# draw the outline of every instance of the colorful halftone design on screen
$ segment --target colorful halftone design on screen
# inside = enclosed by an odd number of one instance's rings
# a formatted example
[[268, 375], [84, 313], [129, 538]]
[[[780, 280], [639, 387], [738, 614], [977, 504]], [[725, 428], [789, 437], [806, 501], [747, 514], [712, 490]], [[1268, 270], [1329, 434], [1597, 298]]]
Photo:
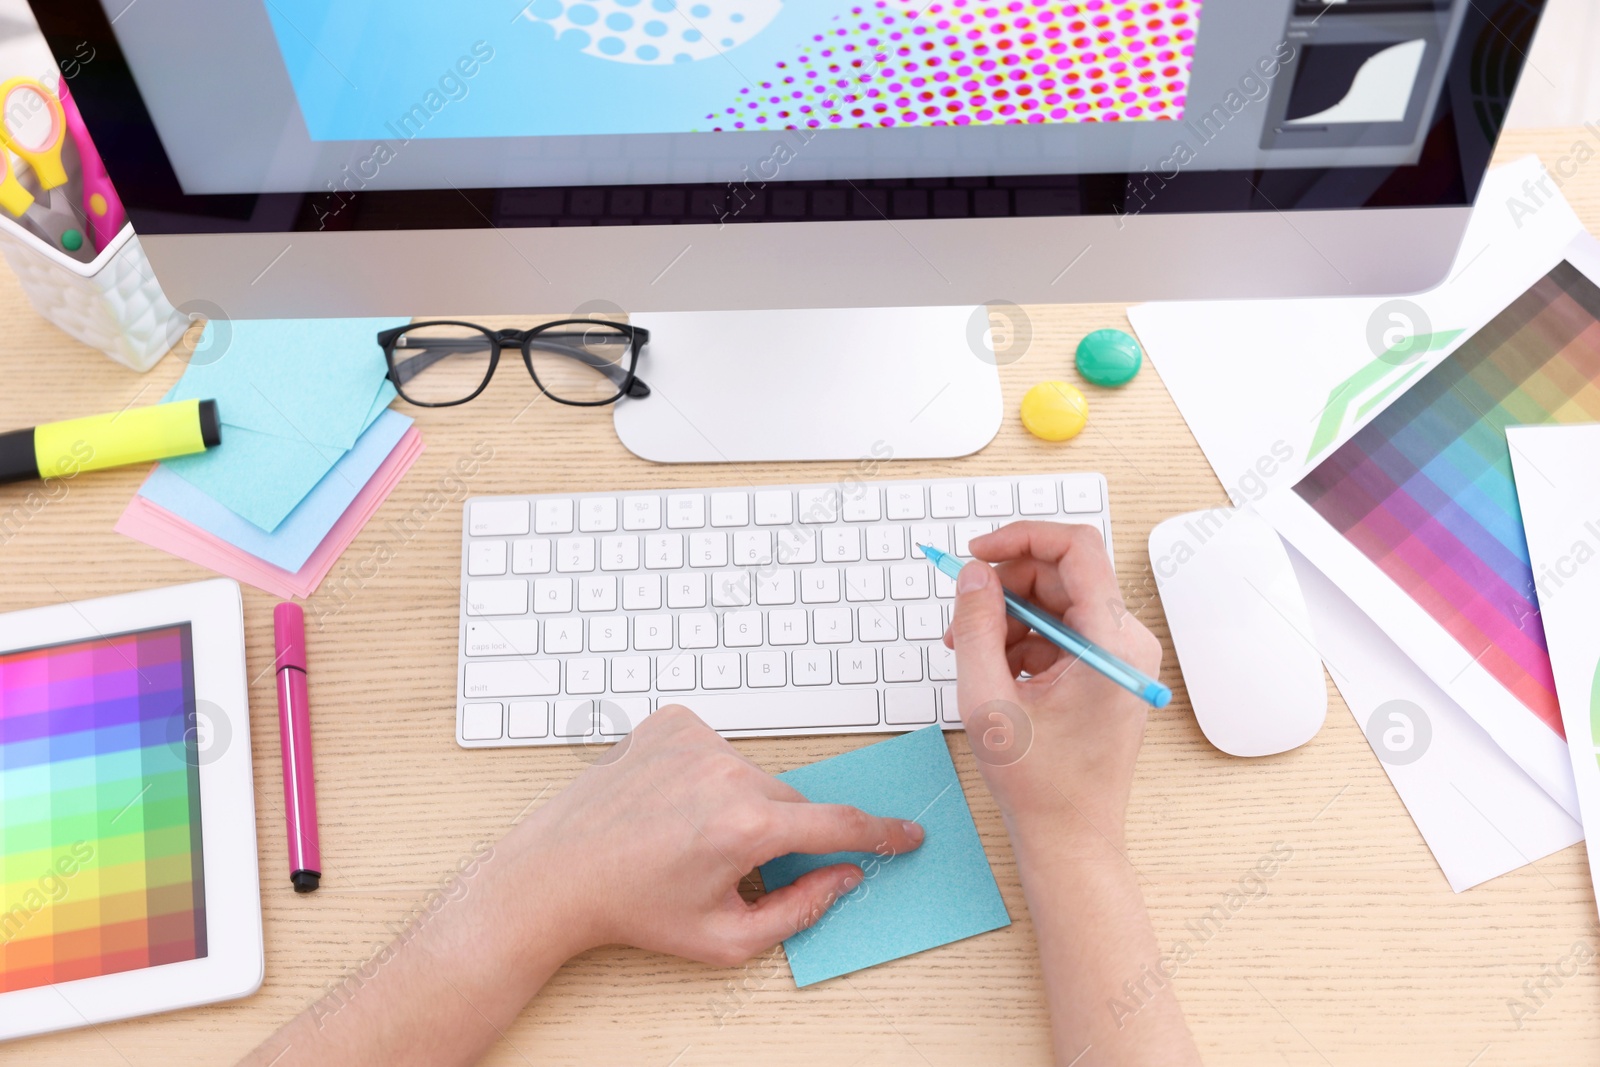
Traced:
[[1600, 422], [1600, 288], [1564, 261], [1492, 320], [1303, 479], [1294, 490], [1435, 619], [1472, 656], [1553, 731], [1563, 731], [1504, 429], [1510, 425]]
[[186, 624], [0, 655], [0, 993], [203, 957], [207, 955], [196, 740], [191, 630]]
[[837, 18], [758, 86], [740, 89], [740, 98], [722, 112], [706, 116], [722, 129], [942, 126], [1177, 119], [1182, 117], [1201, 0], [1124, 3], [1096, 0], [1079, 3], [982, 2], [978, 0], [875, 0]]

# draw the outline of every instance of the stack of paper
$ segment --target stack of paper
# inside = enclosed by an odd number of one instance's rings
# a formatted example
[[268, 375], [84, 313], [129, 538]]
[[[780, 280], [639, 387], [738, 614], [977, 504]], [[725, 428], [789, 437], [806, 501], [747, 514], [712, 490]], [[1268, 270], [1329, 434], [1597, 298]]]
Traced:
[[[1505, 452], [1505, 422], [1593, 419], [1571, 334], [1586, 329], [1574, 292], [1594, 290], [1572, 263], [1592, 255], [1577, 218], [1557, 193], [1532, 213], [1509, 210], [1526, 184], [1550, 181], [1532, 157], [1489, 173], [1447, 282], [1417, 297], [1151, 304], [1130, 310], [1130, 320], [1235, 505], [1256, 507], [1304, 555], [1295, 559], [1315, 627], [1318, 650], [1453, 888], [1461, 890], [1581, 839], [1576, 792], [1547, 686], [1549, 667], [1540, 631]], [[1402, 757], [1386, 749], [1384, 721], [1401, 706], [1406, 729], [1426, 728], [1426, 742]]]
[[[386, 409], [395, 395], [375, 333], [406, 320], [352, 319], [348, 320], [260, 320], [210, 324], [197, 349], [211, 358], [192, 364], [164, 400], [216, 399], [222, 424], [222, 444], [205, 452], [166, 461], [155, 469], [115, 526], [121, 533], [282, 597], [308, 597], [424, 448], [410, 418]], [[209, 334], [227, 330], [226, 341]]]

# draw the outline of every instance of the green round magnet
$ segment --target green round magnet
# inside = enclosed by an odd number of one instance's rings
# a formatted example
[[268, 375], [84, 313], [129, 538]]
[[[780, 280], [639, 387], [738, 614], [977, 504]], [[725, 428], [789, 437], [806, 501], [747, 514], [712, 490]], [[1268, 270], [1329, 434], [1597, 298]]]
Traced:
[[1142, 350], [1137, 340], [1126, 332], [1116, 329], [1100, 329], [1087, 334], [1080, 342], [1076, 350], [1076, 365], [1079, 373], [1092, 384], [1109, 387], [1122, 386], [1136, 376], [1142, 365]]
[[60, 239], [62, 245], [66, 250], [75, 252], [81, 248], [83, 243], [83, 237], [80, 231], [73, 229], [67, 229], [62, 234]]

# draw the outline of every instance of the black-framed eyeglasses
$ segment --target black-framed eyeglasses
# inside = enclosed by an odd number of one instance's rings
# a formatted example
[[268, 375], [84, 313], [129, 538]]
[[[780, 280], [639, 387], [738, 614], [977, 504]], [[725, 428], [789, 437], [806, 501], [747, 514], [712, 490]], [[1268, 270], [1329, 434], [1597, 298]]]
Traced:
[[650, 337], [647, 329], [626, 324], [585, 319], [567, 319], [546, 323], [528, 330], [494, 330], [471, 323], [447, 320], [416, 322], [376, 334], [388, 362], [388, 377], [402, 398], [417, 406], [442, 407], [464, 404], [481, 394], [494, 374], [502, 347], [519, 347], [527, 369], [542, 392], [552, 400], [574, 406], [604, 406], [626, 396], [639, 400], [650, 395], [649, 387], [635, 375], [638, 360]]

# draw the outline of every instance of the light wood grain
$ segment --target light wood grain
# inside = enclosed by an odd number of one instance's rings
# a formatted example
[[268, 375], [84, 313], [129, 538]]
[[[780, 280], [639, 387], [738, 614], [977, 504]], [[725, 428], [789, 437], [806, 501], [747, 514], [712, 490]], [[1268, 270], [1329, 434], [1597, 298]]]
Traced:
[[[1193, 954], [1174, 981], [1206, 1058], [1232, 1064], [1478, 1064], [1595, 1062], [1600, 1056], [1600, 975], [1589, 961], [1518, 1028], [1507, 1003], [1580, 941], [1600, 953], [1595, 901], [1580, 845], [1460, 895], [1453, 894], [1335, 690], [1324, 731], [1302, 750], [1249, 763], [1220, 755], [1202, 740], [1179, 684], [1172, 707], [1152, 717], [1132, 802], [1127, 860], [1139, 872], [1162, 946], [1187, 940]], [[366, 961], [475, 846], [498, 837], [530, 802], [569, 781], [584, 765], [567, 750], [462, 751], [452, 741], [461, 488], [451, 471], [479, 445], [494, 451], [466, 487], [472, 494], [826, 480], [850, 476], [852, 464], [656, 467], [631, 457], [615, 439], [607, 414], [536, 402], [531, 382], [507, 372], [471, 407], [438, 413], [413, 409], [428, 449], [311, 604], [311, 684], [326, 888], [297, 898], [287, 880], [273, 679], [256, 677], [250, 695], [267, 958], [265, 986], [246, 1001], [31, 1040], [2, 1050], [6, 1062], [53, 1065], [225, 1062], [239, 1055]], [[486, 1059], [489, 1064], [1044, 1064], [1048, 1036], [1033, 936], [1009, 844], [962, 736], [950, 744], [1014, 924], [1010, 928], [797, 992], [780, 957], [729, 972], [622, 948], [594, 951], [568, 964]], [[1121, 391], [1090, 390], [1090, 428], [1064, 447], [1032, 440], [1011, 416], [991, 447], [960, 462], [894, 462], [879, 476], [914, 477], [1097, 469], [1110, 479], [1117, 566], [1130, 606], [1167, 644], [1165, 678], [1178, 680], [1144, 545], [1153, 524], [1177, 512], [1225, 503], [1225, 496], [1153, 368]], [[134, 470], [83, 475], [47, 502], [31, 486], [0, 487], [0, 516], [20, 506], [31, 515], [0, 539], [0, 611], [204, 578], [207, 572], [114, 534], [111, 527], [144, 474]], [[119, 368], [41, 321], [7, 273], [0, 277], [0, 427], [18, 426], [157, 400], [184, 367], [174, 356], [143, 377]], [[1090, 328], [1127, 326], [1122, 306], [1030, 307], [1035, 340], [1023, 360], [1002, 370], [1008, 414], [1031, 383], [1074, 377], [1071, 347]], [[739, 741], [749, 757], [775, 772], [857, 747], [859, 737]], [[1275, 844], [1293, 851], [1260, 895], [1204, 934], [1199, 924]], [[271, 662], [271, 597], [245, 589], [248, 658], [254, 672]], [[1566, 195], [1592, 230], [1600, 230], [1600, 164], [1588, 163], [1566, 184]], [[1508, 134], [1501, 159], [1539, 150], [1551, 162], [1585, 133], [1575, 130]]]

